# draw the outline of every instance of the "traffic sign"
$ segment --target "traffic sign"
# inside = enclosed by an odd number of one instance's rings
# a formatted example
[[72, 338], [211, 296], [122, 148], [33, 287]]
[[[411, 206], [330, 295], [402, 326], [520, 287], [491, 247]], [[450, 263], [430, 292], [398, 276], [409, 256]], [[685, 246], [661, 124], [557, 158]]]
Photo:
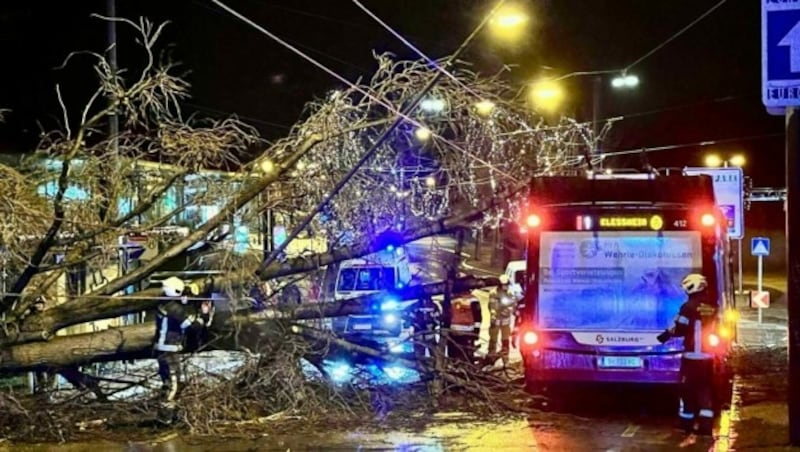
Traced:
[[759, 308], [757, 309], [769, 308], [770, 304], [770, 296], [768, 291], [751, 291], [751, 308]]
[[716, 202], [726, 217], [728, 225], [728, 237], [735, 239], [742, 239], [744, 235], [743, 206], [743, 172], [741, 168], [737, 167], [724, 167], [722, 168], [685, 168], [684, 173], [688, 175], [699, 175], [704, 174], [712, 177], [715, 198]]
[[766, 237], [753, 237], [751, 240], [751, 254], [754, 256], [769, 256], [770, 252], [770, 239]]
[[761, 0], [762, 32], [762, 101], [770, 114], [783, 115], [785, 107], [794, 106], [800, 106], [800, 1], [794, 0]]

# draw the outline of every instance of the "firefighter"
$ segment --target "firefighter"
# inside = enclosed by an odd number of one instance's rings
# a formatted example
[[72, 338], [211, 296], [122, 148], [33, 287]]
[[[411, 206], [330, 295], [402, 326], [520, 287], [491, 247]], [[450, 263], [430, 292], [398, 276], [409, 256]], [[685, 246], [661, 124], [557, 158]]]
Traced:
[[480, 304], [477, 298], [472, 295], [468, 290], [455, 295], [452, 301], [452, 312], [450, 330], [451, 332], [450, 343], [453, 347], [448, 350], [448, 356], [457, 360], [472, 364], [475, 360], [475, 343], [479, 338], [482, 316]]
[[413, 346], [415, 354], [418, 360], [424, 359], [427, 355], [429, 349], [432, 353], [436, 340], [436, 335], [435, 331], [440, 319], [440, 310], [430, 297], [424, 297], [420, 300], [420, 304], [412, 313], [411, 320], [414, 330], [415, 341]]
[[684, 341], [684, 350], [681, 361], [681, 397], [679, 413], [681, 428], [688, 432], [694, 432], [696, 421], [699, 434], [711, 435], [714, 415], [713, 406], [713, 354], [708, 351], [709, 346], [703, 341], [714, 331], [717, 314], [716, 300], [711, 300], [706, 289], [708, 285], [706, 278], [700, 274], [689, 274], [682, 280], [681, 284], [689, 299], [681, 306], [673, 326], [658, 336], [658, 340], [663, 343], [674, 337], [682, 337]]
[[499, 277], [500, 284], [498, 288], [490, 294], [489, 303], [490, 320], [489, 337], [489, 344], [485, 364], [489, 366], [493, 365], [497, 359], [497, 341], [499, 335], [501, 340], [501, 354], [503, 365], [507, 366], [509, 357], [511, 333], [511, 319], [516, 310], [517, 304], [520, 297], [511, 290], [509, 286], [509, 278], [506, 274]]
[[176, 277], [170, 277], [162, 282], [162, 294], [170, 300], [159, 305], [156, 311], [156, 335], [154, 347], [158, 364], [158, 372], [162, 382], [162, 396], [166, 405], [171, 406], [174, 402], [182, 376], [179, 354], [183, 349], [188, 328], [206, 329], [213, 321], [214, 309], [211, 301], [203, 301], [199, 307], [189, 303], [184, 282]]

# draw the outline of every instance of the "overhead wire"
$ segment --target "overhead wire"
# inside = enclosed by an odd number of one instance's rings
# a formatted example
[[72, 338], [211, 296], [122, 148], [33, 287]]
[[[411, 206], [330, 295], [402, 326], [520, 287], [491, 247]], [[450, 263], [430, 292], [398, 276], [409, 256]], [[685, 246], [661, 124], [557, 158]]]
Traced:
[[604, 158], [633, 154], [654, 152], [671, 150], [692, 147], [700, 147], [713, 146], [726, 143], [780, 137], [784, 136], [785, 132], [776, 133], [753, 135], [744, 136], [719, 139], [667, 145], [647, 147], [600, 153], [599, 157]]
[[[337, 73], [320, 62], [285, 40], [264, 28], [242, 14], [228, 6], [220, 0], [210, 0], [232, 15], [260, 32], [291, 51], [316, 67], [322, 70], [336, 79], [341, 82], [384, 107], [391, 112], [415, 126], [421, 128], [426, 126], [413, 118], [403, 113], [394, 106], [387, 102], [376, 97], [371, 93]], [[440, 135], [433, 133], [435, 137], [451, 146], [458, 151], [479, 162], [492, 167], [496, 171], [500, 174], [516, 182], [520, 181], [514, 176], [476, 155], [470, 152], [457, 144]]]
[[724, 4], [728, 0], [721, 0], [687, 25], [645, 54], [625, 67], [622, 72], [625, 73], [633, 67], [652, 55], [680, 36]]

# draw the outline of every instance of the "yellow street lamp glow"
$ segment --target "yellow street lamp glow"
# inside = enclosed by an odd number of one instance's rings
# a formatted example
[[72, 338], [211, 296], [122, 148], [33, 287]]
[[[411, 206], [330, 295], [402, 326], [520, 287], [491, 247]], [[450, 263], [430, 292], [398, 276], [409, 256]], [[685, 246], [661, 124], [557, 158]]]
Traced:
[[709, 167], [717, 167], [721, 166], [723, 162], [719, 155], [715, 154], [710, 154], [705, 157], [705, 165]]
[[263, 172], [268, 174], [274, 171], [275, 167], [275, 165], [273, 161], [269, 159], [264, 159], [266, 160], [261, 161], [259, 165], [262, 171]]
[[415, 136], [419, 141], [423, 142], [428, 140], [431, 138], [432, 134], [431, 130], [425, 127], [418, 127], [414, 132]]
[[529, 19], [525, 11], [518, 5], [506, 5], [495, 13], [490, 22], [491, 29], [495, 37], [504, 40], [515, 40], [521, 33]]
[[487, 116], [491, 114], [495, 107], [494, 102], [487, 100], [483, 100], [476, 103], [475, 106], [477, 113], [483, 116]]
[[733, 156], [729, 159], [729, 163], [734, 166], [741, 167], [745, 165], [746, 161], [745, 157], [740, 154], [738, 154]]
[[558, 107], [562, 102], [564, 98], [564, 92], [561, 86], [556, 81], [541, 81], [531, 85], [530, 98], [534, 105], [545, 110], [552, 110]]

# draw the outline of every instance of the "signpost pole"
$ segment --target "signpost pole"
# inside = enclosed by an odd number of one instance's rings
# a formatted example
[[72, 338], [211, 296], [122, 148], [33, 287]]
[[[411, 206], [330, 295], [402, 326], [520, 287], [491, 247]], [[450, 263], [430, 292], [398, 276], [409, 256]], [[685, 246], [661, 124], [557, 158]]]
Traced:
[[[759, 255], [758, 258], [757, 281], [757, 290], [759, 297], [763, 289], [763, 255]], [[763, 309], [759, 303], [758, 312], [758, 324], [762, 324]]]
[[789, 373], [788, 404], [790, 445], [795, 446], [800, 446], [800, 307], [798, 303], [800, 295], [800, 246], [795, 246], [795, 242], [790, 239], [790, 230], [800, 230], [800, 157], [800, 121], [798, 108], [790, 107], [786, 110], [786, 181], [787, 193], [786, 226], [787, 282], [788, 336]]
[[743, 268], [742, 261], [743, 263], [742, 252], [742, 244], [743, 238], [739, 238], [738, 240], [738, 294], [741, 295], [743, 294]]

